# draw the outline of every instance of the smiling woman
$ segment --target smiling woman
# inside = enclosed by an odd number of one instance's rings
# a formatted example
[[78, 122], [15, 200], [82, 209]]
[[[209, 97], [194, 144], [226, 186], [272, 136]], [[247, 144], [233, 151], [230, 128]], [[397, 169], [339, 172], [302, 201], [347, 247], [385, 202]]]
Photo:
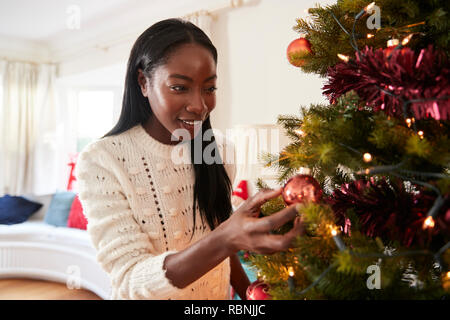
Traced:
[[[280, 196], [281, 190], [263, 190], [248, 200], [232, 215], [231, 187], [235, 177], [235, 162], [223, 162], [223, 150], [229, 150], [227, 140], [221, 142], [211, 133], [210, 114], [216, 106], [217, 51], [205, 33], [193, 24], [180, 19], [168, 19], [154, 24], [139, 37], [132, 48], [128, 64], [121, 115], [115, 127], [101, 139], [88, 145], [80, 155], [76, 169], [80, 199], [88, 222], [87, 230], [98, 253], [96, 258], [111, 278], [113, 299], [230, 299], [230, 284], [244, 300], [249, 281], [236, 254], [241, 249], [259, 253], [270, 253], [287, 249], [295, 237], [304, 231], [298, 218], [291, 231], [282, 236], [270, 234], [272, 230], [295, 218], [298, 212], [293, 205], [269, 217], [258, 218], [260, 207], [269, 199]], [[176, 163], [174, 158], [175, 150], [189, 156], [188, 162]], [[210, 162], [202, 156], [212, 149], [216, 161]]]

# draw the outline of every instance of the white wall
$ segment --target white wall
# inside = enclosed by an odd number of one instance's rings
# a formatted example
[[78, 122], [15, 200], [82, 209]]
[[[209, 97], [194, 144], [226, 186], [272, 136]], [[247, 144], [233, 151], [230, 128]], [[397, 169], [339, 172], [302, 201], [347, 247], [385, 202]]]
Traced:
[[[317, 1], [305, 0], [261, 0], [257, 5], [228, 11], [220, 14], [214, 25], [213, 40], [217, 47], [219, 54], [218, 77], [218, 96], [216, 109], [212, 117], [213, 125], [223, 131], [237, 124], [262, 124], [275, 123], [278, 114], [290, 114], [299, 115], [299, 106], [326, 101], [321, 92], [324, 80], [315, 75], [303, 73], [300, 69], [289, 64], [286, 55], [286, 49], [290, 42], [299, 37], [299, 34], [292, 29], [296, 23], [296, 19], [306, 16], [305, 10], [314, 6]], [[334, 1], [320, 1], [321, 4]]]
[[[275, 123], [279, 114], [290, 114], [299, 115], [299, 106], [326, 101], [322, 94], [323, 79], [313, 74], [305, 74], [300, 69], [289, 64], [286, 55], [287, 46], [300, 35], [292, 29], [298, 18], [306, 16], [305, 9], [315, 6], [316, 0], [253, 0], [254, 5], [220, 11], [213, 23], [212, 39], [219, 52], [217, 105], [212, 115], [213, 127], [224, 131], [238, 124], [266, 124]], [[99, 50], [86, 57], [80, 57], [63, 63], [60, 69], [61, 75], [80, 83], [101, 85], [102, 79], [107, 79], [104, 85], [113, 82], [117, 85], [123, 85], [125, 68], [132, 42], [128, 41], [105, 52]], [[103, 72], [108, 72], [106, 77], [95, 76]], [[320, 1], [321, 5], [335, 1]], [[98, 66], [98, 72], [93, 66]], [[77, 70], [81, 71], [76, 77]], [[92, 69], [88, 73], [86, 69]]]

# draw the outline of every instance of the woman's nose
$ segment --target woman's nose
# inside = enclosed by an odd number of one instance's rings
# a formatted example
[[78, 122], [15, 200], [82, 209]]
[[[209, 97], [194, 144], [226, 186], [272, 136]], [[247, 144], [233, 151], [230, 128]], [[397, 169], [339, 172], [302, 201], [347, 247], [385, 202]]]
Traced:
[[203, 120], [204, 115], [208, 112], [208, 108], [201, 94], [195, 94], [189, 104], [187, 105], [186, 110], [191, 113], [194, 113], [202, 117]]

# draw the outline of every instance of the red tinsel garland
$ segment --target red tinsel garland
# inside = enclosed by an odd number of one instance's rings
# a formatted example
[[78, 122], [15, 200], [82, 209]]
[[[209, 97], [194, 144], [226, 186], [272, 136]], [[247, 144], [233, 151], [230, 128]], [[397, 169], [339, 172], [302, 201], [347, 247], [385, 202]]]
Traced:
[[328, 70], [328, 82], [323, 88], [323, 92], [333, 104], [337, 98], [349, 91], [354, 90], [362, 100], [376, 111], [382, 110], [389, 116], [404, 117], [404, 102], [412, 100], [427, 100], [425, 101], [413, 101], [406, 105], [408, 116], [413, 116], [417, 119], [430, 117], [436, 120], [450, 120], [450, 89], [449, 80], [450, 76], [448, 59], [444, 52], [436, 51], [431, 45], [427, 48], [422, 50], [417, 54], [409, 48], [395, 49], [390, 48], [386, 49], [374, 49], [367, 47], [356, 55], [356, 60], [339, 63]]
[[372, 178], [369, 182], [363, 179], [342, 185], [340, 190], [335, 190], [331, 196], [325, 200], [331, 205], [336, 217], [338, 225], [348, 229], [348, 210], [352, 209], [358, 218], [360, 231], [370, 237], [379, 237], [384, 240], [391, 241], [398, 241], [408, 247], [412, 245], [426, 246], [433, 236], [444, 230], [448, 230], [450, 223], [445, 216], [445, 208], [441, 209], [436, 219], [438, 224], [431, 230], [423, 230], [423, 223], [427, 213], [433, 204], [435, 197], [421, 191], [415, 194], [406, 191], [404, 185], [400, 182], [395, 184], [384, 179], [375, 182]]

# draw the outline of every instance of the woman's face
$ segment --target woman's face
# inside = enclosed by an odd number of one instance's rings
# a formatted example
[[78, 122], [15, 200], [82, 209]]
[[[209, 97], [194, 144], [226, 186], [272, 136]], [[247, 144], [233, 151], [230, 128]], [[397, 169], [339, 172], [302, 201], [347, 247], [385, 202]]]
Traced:
[[193, 139], [200, 130], [202, 122], [207, 118], [216, 105], [216, 64], [212, 55], [209, 50], [199, 44], [184, 44], [171, 53], [166, 64], [160, 66], [155, 69], [151, 79], [146, 78], [139, 69], [138, 81], [143, 95], [148, 98], [153, 114], [144, 126], [150, 135], [161, 142], [166, 144], [177, 143], [172, 137], [175, 130], [182, 129], [183, 138]]

